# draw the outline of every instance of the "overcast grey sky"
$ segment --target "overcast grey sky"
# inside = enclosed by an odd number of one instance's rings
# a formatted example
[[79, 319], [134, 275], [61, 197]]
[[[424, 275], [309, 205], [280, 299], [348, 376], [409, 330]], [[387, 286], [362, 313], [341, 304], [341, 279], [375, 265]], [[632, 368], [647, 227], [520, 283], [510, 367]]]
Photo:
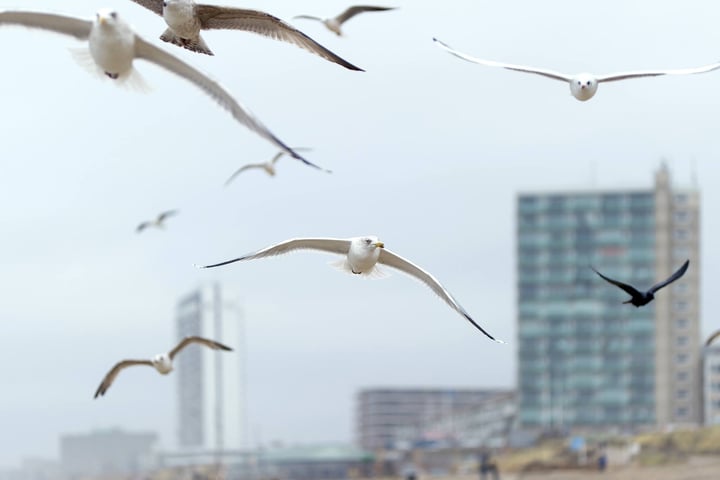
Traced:
[[[690, 185], [694, 170], [703, 198], [703, 257], [698, 266], [704, 279], [720, 268], [720, 255], [713, 251], [720, 225], [711, 208], [720, 202], [719, 72], [683, 77], [664, 77], [603, 84], [590, 102], [575, 101], [565, 84], [540, 77], [470, 64], [441, 51], [432, 42], [433, 35], [461, 51], [483, 58], [575, 72], [699, 66], [720, 59], [718, 2], [632, 1], [586, 5], [568, 1], [398, 1], [379, 4], [402, 7], [394, 12], [367, 14], [347, 22], [343, 39], [314, 22], [295, 22], [310, 36], [368, 72], [351, 72], [290, 45], [242, 32], [207, 32], [204, 37], [217, 56], [207, 58], [158, 41], [164, 21], [129, 0], [80, 0], [58, 7], [57, 0], [14, 0], [1, 6], [33, 8], [90, 17], [101, 7], [112, 6], [145, 37], [214, 76], [288, 145], [315, 147], [307, 158], [335, 172], [330, 176], [284, 157], [273, 180], [260, 172], [247, 172], [224, 190], [222, 183], [242, 163], [268, 160], [276, 151], [270, 144], [238, 124], [194, 86], [145, 62], [135, 64], [154, 91], [143, 95], [94, 78], [75, 63], [67, 49], [84, 46], [72, 38], [18, 28], [1, 28], [4, 55], [2, 116], [3, 158], [0, 167], [2, 261], [0, 316], [3, 325], [0, 465], [15, 465], [28, 456], [58, 456], [57, 435], [113, 426], [160, 432], [164, 449], [175, 446], [175, 379], [146, 370], [122, 377], [104, 399], [91, 399], [99, 380], [117, 359], [160, 353], [174, 343], [174, 306], [178, 297], [201, 283], [217, 280], [240, 288], [247, 326], [248, 391], [251, 443], [280, 439], [289, 442], [350, 441], [353, 433], [353, 396], [358, 388], [378, 385], [508, 387], [515, 384], [515, 195], [520, 190], [649, 187], [662, 157], [667, 158], [676, 186]], [[296, 236], [348, 237], [376, 233], [389, 248], [431, 271], [487, 330], [510, 344], [494, 345], [419, 283], [397, 272], [384, 280], [362, 281], [327, 266], [332, 257], [310, 251], [202, 272], [191, 265], [223, 260]], [[262, 9], [286, 19], [298, 14], [334, 15], [348, 5], [329, 0], [256, 2], [221, 1], [225, 4]], [[182, 210], [164, 232], [133, 233], [137, 223], [171, 207]], [[705, 283], [702, 297], [703, 332], [713, 329], [719, 301]]]

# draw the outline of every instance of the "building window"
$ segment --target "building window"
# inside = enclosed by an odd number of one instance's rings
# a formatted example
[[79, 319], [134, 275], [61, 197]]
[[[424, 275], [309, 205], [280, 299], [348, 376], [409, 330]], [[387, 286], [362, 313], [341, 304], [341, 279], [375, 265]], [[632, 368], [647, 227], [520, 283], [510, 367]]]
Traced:
[[683, 223], [687, 222], [689, 218], [689, 214], [688, 211], [684, 210], [679, 210], [674, 213], [674, 218], [677, 223]]
[[676, 398], [682, 400], [682, 399], [686, 399], [688, 396], [688, 391], [684, 389], [683, 389], [676, 391]]
[[711, 385], [711, 391], [716, 392], [720, 392], [720, 382], [712, 382]]
[[681, 193], [680, 194], [676, 194], [674, 199], [676, 204], [681, 205], [683, 205], [687, 203], [688, 198], [687, 194]]
[[716, 364], [711, 366], [711, 372], [714, 373], [720, 373], [720, 364]]
[[676, 416], [679, 417], [686, 417], [688, 414], [688, 408], [686, 407], [678, 407], [676, 410]]
[[687, 362], [688, 360], [688, 354], [684, 353], [680, 353], [676, 355], [677, 364], [678, 363], [683, 364]]
[[687, 306], [687, 302], [683, 300], [679, 300], [675, 302], [674, 303], [674, 310], [678, 311], [682, 311], [686, 310]]
[[688, 284], [685, 282], [680, 282], [682, 283], [677, 283], [673, 288], [674, 292], [679, 294], [683, 294], [687, 292], [689, 288]]
[[675, 324], [677, 329], [683, 329], [687, 328], [688, 324], [688, 320], [685, 318], [678, 318], [677, 320], [676, 318]]
[[676, 338], [676, 345], [681, 347], [682, 346], [686, 346], [688, 343], [688, 337], [686, 336], [680, 336]]
[[687, 380], [688, 378], [688, 372], [684, 371], [679, 371], [681, 372], [677, 372], [676, 377], [677, 381], [682, 382]]
[[687, 230], [683, 229], [676, 229], [674, 232], [674, 239], [677, 241], [685, 241], [689, 238], [689, 234]]

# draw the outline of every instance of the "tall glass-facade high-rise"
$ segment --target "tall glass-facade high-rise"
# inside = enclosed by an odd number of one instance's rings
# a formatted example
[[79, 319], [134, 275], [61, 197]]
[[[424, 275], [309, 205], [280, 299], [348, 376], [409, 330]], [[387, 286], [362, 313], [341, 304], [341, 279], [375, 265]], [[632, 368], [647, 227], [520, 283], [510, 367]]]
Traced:
[[[693, 190], [679, 192], [670, 189], [668, 170], [664, 167], [657, 173], [655, 189], [637, 190], [520, 194], [517, 205], [518, 359], [519, 411], [521, 426], [533, 428], [633, 426], [697, 423], [701, 417], [699, 391], [699, 317], [698, 311], [699, 223], [699, 195]], [[663, 290], [655, 301], [641, 308], [621, 304], [630, 296], [593, 273], [591, 266], [610, 277], [644, 288], [667, 276], [687, 259], [691, 258], [691, 268], [682, 280]]]

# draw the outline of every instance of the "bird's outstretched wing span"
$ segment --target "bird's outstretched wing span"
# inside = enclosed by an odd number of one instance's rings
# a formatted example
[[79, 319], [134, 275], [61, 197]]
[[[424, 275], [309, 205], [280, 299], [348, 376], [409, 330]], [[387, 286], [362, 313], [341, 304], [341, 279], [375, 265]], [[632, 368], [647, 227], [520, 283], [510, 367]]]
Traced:
[[716, 338], [720, 337], [720, 330], [719, 330], [714, 333], [706, 340], [705, 345], [706, 346], [710, 346]]
[[122, 369], [132, 366], [139, 365], [143, 365], [152, 366], [152, 362], [149, 360], [124, 360], [117, 363], [106, 375], [99, 386], [94, 396], [95, 399], [99, 396], [103, 396], [110, 387]]
[[452, 308], [462, 315], [474, 326], [489, 338], [500, 343], [504, 343], [494, 337], [486, 331], [477, 323], [473, 320], [469, 314], [440, 283], [438, 280], [429, 273], [406, 259], [386, 249], [382, 249], [378, 261], [380, 263], [399, 270], [416, 278], [428, 286], [443, 300]]
[[[274, 165], [282, 156], [286, 154], [286, 152], [282, 151], [280, 151], [272, 158], [270, 162]], [[312, 148], [306, 147], [293, 147], [293, 150], [298, 151], [296, 152], [312, 151]]]
[[178, 210], [169, 210], [171, 211], [166, 211], [161, 213], [158, 217], [158, 221], [161, 222], [166, 219], [172, 216], [174, 216], [178, 214]]
[[339, 254], [347, 254], [350, 248], [351, 241], [346, 239], [322, 238], [298, 238], [288, 240], [252, 253], [230, 260], [215, 264], [203, 266], [200, 268], [211, 268], [221, 266], [240, 261], [280, 255], [296, 250], [303, 249], [309, 249], [322, 251]]
[[461, 59], [486, 66], [499, 67], [512, 70], [541, 75], [550, 78], [567, 82], [571, 80], [572, 76], [547, 69], [542, 69], [534, 67], [512, 64], [480, 59], [457, 51], [436, 38], [433, 38], [433, 41], [445, 50]]
[[274, 39], [294, 44], [332, 62], [351, 70], [362, 71], [359, 67], [355, 66], [321, 45], [300, 31], [276, 17], [260, 11], [207, 5], [197, 5], [195, 11], [203, 29], [231, 29], [248, 31]]
[[148, 9], [161, 16], [163, 15], [163, 0], [131, 0], [134, 2]]
[[136, 228], [136, 232], [139, 233], [141, 232], [150, 226], [150, 222], [141, 222]]
[[683, 276], [687, 270], [689, 266], [689, 260], [685, 260], [687, 261], [674, 273], [670, 277], [665, 280], [654, 285], [648, 291], [653, 294], [660, 289], [675, 281]]
[[610, 278], [604, 275], [592, 267], [591, 267], [594, 272], [606, 281], [620, 288], [630, 295], [634, 297], [638, 296], [642, 296], [642, 293], [640, 292], [632, 286], [618, 281]]
[[136, 35], [135, 40], [135, 56], [152, 62], [161, 67], [184, 78], [194, 84], [214, 99], [217, 103], [230, 112], [237, 121], [297, 159], [312, 167], [324, 170], [320, 167], [306, 160], [281, 141], [250, 112], [244, 107], [223, 87], [217, 82], [193, 67], [176, 57], [151, 44]]
[[184, 348], [189, 345], [194, 343], [202, 345], [210, 348], [216, 350], [220, 350], [231, 351], [233, 349], [221, 343], [212, 340], [197, 336], [188, 336], [181, 340], [175, 348], [170, 351], [168, 355], [171, 360]]
[[230, 184], [239, 174], [245, 171], [250, 169], [254, 169], [258, 168], [259, 169], [263, 168], [263, 164], [259, 163], [254, 163], [256, 164], [248, 164], [243, 166], [238, 169], [226, 180], [225, 185], [226, 186]]
[[649, 77], [667, 75], [683, 75], [703, 73], [709, 72], [720, 68], [720, 62], [719, 62], [698, 67], [682, 69], [656, 70], [621, 72], [603, 75], [597, 77], [598, 82], [608, 82], [634, 78]]
[[82, 40], [88, 38], [92, 27], [92, 21], [68, 16], [39, 12], [20, 11], [0, 11], [0, 25], [7, 25], [7, 24], [24, 26], [30, 28], [38, 28], [48, 30], [73, 36]]
[[353, 17], [361, 13], [366, 12], [371, 12], [392, 10], [397, 7], [389, 7], [367, 6], [352, 6], [347, 9], [336, 17], [335, 18], [336, 21], [341, 24], [347, 21]]

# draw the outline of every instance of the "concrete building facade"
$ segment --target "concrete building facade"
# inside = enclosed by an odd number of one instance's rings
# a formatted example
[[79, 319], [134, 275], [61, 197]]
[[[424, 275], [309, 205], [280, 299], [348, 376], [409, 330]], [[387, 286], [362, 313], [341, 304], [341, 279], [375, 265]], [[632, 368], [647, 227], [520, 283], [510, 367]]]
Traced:
[[361, 390], [356, 397], [356, 442], [364, 449], [372, 451], [395, 448], [400, 438], [399, 434], [403, 429], [414, 428], [429, 424], [433, 420], [457, 411], [463, 411], [482, 404], [489, 398], [507, 390], [499, 390], [423, 388], [374, 388]]
[[720, 344], [715, 344], [705, 348], [703, 352], [703, 385], [704, 422], [705, 426], [720, 425]]
[[[699, 214], [700, 202], [698, 190], [672, 188], [668, 169], [663, 165], [656, 174], [654, 188], [626, 190], [520, 194], [517, 202], [518, 372], [520, 425], [541, 429], [570, 427], [625, 428], [699, 424], [701, 417], [699, 350]], [[591, 265], [608, 276], [645, 289], [674, 272], [688, 258], [691, 266], [683, 278], [660, 292], [652, 303], [640, 308], [620, 303], [629, 298], [623, 291], [599, 278], [591, 269]]]

